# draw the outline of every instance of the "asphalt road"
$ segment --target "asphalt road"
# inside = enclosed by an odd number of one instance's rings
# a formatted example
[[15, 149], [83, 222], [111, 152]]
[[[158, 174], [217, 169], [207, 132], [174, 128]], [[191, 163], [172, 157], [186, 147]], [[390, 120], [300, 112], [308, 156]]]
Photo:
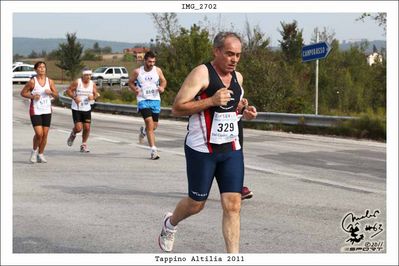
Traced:
[[[156, 136], [162, 159], [155, 161], [150, 160], [148, 147], [137, 143], [138, 129], [143, 123], [140, 117], [123, 116], [97, 113], [92, 114], [92, 132], [89, 140], [90, 154], [79, 153], [80, 135], [76, 138], [74, 146], [68, 147], [65, 142], [72, 127], [72, 115], [69, 109], [55, 107], [46, 152], [48, 164], [29, 164], [33, 132], [28, 113], [28, 102], [19, 96], [20, 85], [14, 85], [13, 105], [13, 253], [160, 253], [157, 241], [164, 212], [173, 210], [177, 202], [186, 195], [187, 187], [183, 143], [186, 132], [186, 122], [161, 119]], [[245, 183], [255, 194], [253, 198], [243, 202], [241, 214], [241, 253], [339, 253], [343, 247], [365, 247], [366, 242], [386, 243], [386, 144], [370, 141], [293, 134], [245, 129]], [[224, 253], [225, 249], [221, 228], [222, 214], [217, 184], [214, 183], [207, 204], [202, 212], [182, 222], [177, 232], [174, 253]], [[350, 228], [351, 224], [360, 230], [356, 232], [345, 232], [342, 227]]]

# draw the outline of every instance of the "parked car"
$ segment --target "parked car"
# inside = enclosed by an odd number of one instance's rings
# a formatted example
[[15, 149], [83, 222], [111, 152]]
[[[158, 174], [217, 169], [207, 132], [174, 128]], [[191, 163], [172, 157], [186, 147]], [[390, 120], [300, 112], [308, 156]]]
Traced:
[[112, 84], [117, 83], [119, 84], [125, 80], [128, 79], [128, 72], [126, 68], [125, 67], [111, 66], [109, 67], [100, 67], [95, 70], [94, 71], [92, 75], [92, 80], [97, 84], [101, 85], [105, 82], [106, 83]]
[[37, 73], [36, 72], [33, 65], [28, 64], [21, 62], [17, 62], [12, 65], [13, 73], [13, 83], [16, 82], [28, 82], [32, 77], [36, 76]]

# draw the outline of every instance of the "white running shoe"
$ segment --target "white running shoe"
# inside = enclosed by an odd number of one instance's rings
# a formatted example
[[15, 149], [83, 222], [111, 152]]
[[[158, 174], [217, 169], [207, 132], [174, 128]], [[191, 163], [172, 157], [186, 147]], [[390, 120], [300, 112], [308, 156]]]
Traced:
[[76, 132], [75, 134], [73, 130], [70, 134], [69, 138], [67, 140], [67, 144], [68, 146], [72, 146], [75, 138], [76, 136]]
[[86, 153], [90, 152], [89, 148], [88, 148], [87, 144], [83, 143], [80, 147], [80, 152]]
[[32, 150], [30, 160], [31, 163], [37, 163], [37, 159], [38, 153], [36, 149], [36, 151]]
[[138, 139], [140, 144], [143, 144], [144, 142], [144, 141], [146, 134], [144, 127], [143, 126], [140, 128], [139, 135]]
[[177, 230], [178, 229], [172, 230], [166, 227], [166, 222], [173, 214], [170, 212], [169, 212], [165, 214], [163, 220], [163, 224], [162, 229], [160, 235], [158, 239], [159, 245], [162, 250], [167, 252], [171, 252], [173, 248], [175, 234]]
[[42, 163], [47, 163], [47, 161], [45, 157], [44, 158], [44, 154], [38, 154], [37, 157], [37, 162]]
[[160, 158], [159, 154], [158, 154], [157, 150], [152, 150], [151, 153], [151, 158], [152, 160], [156, 160]]

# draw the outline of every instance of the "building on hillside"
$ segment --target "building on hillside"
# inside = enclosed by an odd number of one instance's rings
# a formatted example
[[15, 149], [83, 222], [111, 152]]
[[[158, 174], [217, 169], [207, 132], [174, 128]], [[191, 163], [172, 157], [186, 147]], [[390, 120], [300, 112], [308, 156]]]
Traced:
[[382, 55], [377, 52], [375, 52], [371, 53], [371, 54], [367, 56], [367, 62], [369, 65], [370, 66], [376, 63], [382, 63], [383, 59]]
[[137, 48], [125, 48], [123, 51], [124, 54], [131, 54], [135, 57], [136, 61], [142, 61], [144, 60], [144, 56], [146, 52], [150, 51], [150, 49], [145, 47], [141, 47]]

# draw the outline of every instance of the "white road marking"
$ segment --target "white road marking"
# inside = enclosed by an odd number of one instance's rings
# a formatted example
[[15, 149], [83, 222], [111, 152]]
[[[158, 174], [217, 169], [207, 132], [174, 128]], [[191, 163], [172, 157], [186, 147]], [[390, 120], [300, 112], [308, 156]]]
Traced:
[[104, 141], [118, 144], [119, 143], [123, 143], [120, 141], [111, 139], [102, 137], [93, 137], [93, 139], [102, 140]]
[[71, 130], [67, 131], [69, 130], [57, 129], [55, 129], [59, 132], [70, 134], [71, 132]]

